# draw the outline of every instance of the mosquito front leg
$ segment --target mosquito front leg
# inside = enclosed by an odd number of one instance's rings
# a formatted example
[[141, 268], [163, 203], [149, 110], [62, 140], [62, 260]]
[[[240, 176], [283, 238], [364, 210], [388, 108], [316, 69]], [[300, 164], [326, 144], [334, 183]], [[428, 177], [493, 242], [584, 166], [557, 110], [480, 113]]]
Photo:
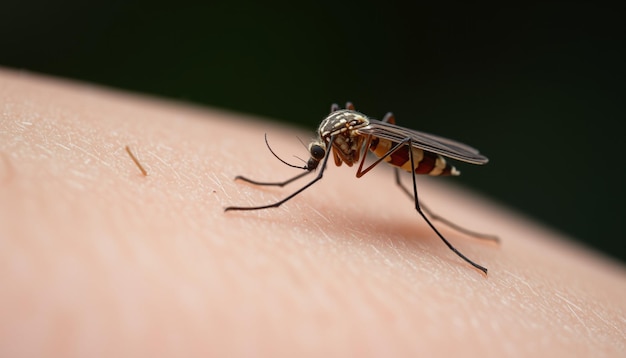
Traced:
[[[327, 150], [323, 159], [322, 164], [317, 176], [311, 181], [304, 186], [285, 198], [277, 202], [270, 204], [266, 205], [249, 207], [231, 206], [225, 208], [224, 211], [244, 211], [259, 210], [269, 208], [273, 208], [278, 207], [288, 201], [302, 192], [308, 188], [321, 179], [326, 168], [328, 160], [330, 156], [330, 150]], [[310, 172], [306, 172], [295, 177], [285, 182], [286, 183], [290, 182], [299, 178], [309, 173]], [[332, 136], [329, 141], [328, 148], [331, 148], [336, 137]]]
[[282, 187], [307, 175], [313, 171], [316, 166], [299, 166], [291, 164], [287, 162], [278, 156], [273, 150], [269, 144], [266, 133], [265, 138], [265, 143], [272, 155], [284, 164], [290, 167], [307, 170], [300, 174], [299, 174], [294, 177], [284, 181], [280, 182], [261, 182], [250, 179], [243, 176], [239, 176], [235, 177], [235, 180], [240, 180], [254, 185], [263, 186], [277, 186]]
[[261, 182], [250, 179], [243, 176], [237, 176], [236, 175], [235, 180], [240, 180], [254, 185], [263, 186], [277, 186], [282, 187], [303, 177], [311, 173], [313, 171], [306, 171], [291, 178], [287, 180], [280, 182]]

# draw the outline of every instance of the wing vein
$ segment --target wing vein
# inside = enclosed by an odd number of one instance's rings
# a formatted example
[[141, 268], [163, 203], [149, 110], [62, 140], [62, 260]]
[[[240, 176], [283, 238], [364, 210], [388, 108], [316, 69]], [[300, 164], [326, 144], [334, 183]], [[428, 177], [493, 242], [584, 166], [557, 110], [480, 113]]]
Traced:
[[397, 143], [410, 137], [413, 147], [444, 156], [453, 159], [474, 164], [487, 164], [488, 158], [480, 154], [478, 150], [468, 145], [446, 138], [402, 127], [393, 124], [371, 119], [369, 125], [357, 129], [358, 134], [368, 135], [392, 141]]

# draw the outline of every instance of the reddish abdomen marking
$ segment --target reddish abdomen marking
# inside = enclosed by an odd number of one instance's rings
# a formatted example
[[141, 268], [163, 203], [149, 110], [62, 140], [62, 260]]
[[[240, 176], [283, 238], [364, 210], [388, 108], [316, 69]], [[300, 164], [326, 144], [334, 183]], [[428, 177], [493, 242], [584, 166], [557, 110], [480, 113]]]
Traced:
[[[442, 156], [416, 148], [410, 148], [407, 144], [386, 157], [384, 160], [390, 164], [409, 172], [414, 169], [415, 174], [425, 174], [435, 176], [442, 176], [459, 175], [460, 173], [455, 167], [448, 164]], [[397, 143], [384, 139], [374, 138], [370, 145], [370, 149], [374, 154], [380, 158], [387, 154], [391, 148], [397, 145]], [[412, 150], [415, 168], [411, 168], [409, 150]]]

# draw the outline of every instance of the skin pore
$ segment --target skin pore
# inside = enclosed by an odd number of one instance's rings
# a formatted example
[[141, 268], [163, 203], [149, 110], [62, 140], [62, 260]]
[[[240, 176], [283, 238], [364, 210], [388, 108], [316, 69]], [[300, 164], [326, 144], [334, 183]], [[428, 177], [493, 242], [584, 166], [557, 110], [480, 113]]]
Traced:
[[[265, 211], [223, 213], [228, 205], [260, 205], [277, 201], [306, 183], [314, 174], [284, 188], [259, 188], [232, 180], [237, 174], [260, 180], [280, 181], [299, 173], [277, 161], [266, 148], [262, 138], [265, 132], [274, 151], [286, 160], [293, 154], [307, 156], [297, 138], [302, 132], [235, 114], [155, 99], [9, 70], [0, 70], [0, 288], [0, 356], [327, 356], [456, 356], [460, 357], [617, 356], [624, 354], [626, 338], [626, 272], [623, 267], [578, 247], [561, 236], [495, 204], [451, 185], [462, 179], [418, 178], [419, 197], [436, 213], [471, 229], [496, 234], [503, 240], [500, 246], [482, 243], [435, 222], [443, 234], [464, 254], [490, 270], [487, 278], [453, 254], [423, 222], [404, 193], [395, 185], [392, 171], [381, 166], [356, 181], [354, 168], [329, 166], [322, 180], [283, 206]], [[126, 146], [145, 170], [145, 176], [126, 150]], [[465, 172], [477, 175], [489, 167]]]

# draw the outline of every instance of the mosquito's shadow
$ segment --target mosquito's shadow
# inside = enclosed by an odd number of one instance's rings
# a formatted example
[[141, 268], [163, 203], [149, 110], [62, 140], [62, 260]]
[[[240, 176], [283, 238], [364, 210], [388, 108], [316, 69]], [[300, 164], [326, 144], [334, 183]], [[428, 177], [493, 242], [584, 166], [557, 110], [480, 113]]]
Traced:
[[[365, 218], [361, 217], [361, 222], [350, 223], [349, 218], [343, 221], [344, 225], [327, 225], [322, 227], [326, 236], [335, 237], [339, 240], [347, 240], [354, 241], [355, 245], [367, 246], [371, 245], [378, 248], [392, 248], [396, 251], [406, 252], [408, 257], [418, 257], [425, 254], [437, 256], [453, 265], [459, 264], [464, 265], [462, 261], [457, 261], [456, 255], [442, 242], [434, 231], [416, 214], [415, 220], [404, 218], [384, 218], [373, 216]], [[491, 246], [498, 245], [492, 240], [486, 240], [474, 237], [443, 225], [437, 227], [447, 238], [453, 240], [455, 247], [466, 240], [471, 244], [483, 243]]]

